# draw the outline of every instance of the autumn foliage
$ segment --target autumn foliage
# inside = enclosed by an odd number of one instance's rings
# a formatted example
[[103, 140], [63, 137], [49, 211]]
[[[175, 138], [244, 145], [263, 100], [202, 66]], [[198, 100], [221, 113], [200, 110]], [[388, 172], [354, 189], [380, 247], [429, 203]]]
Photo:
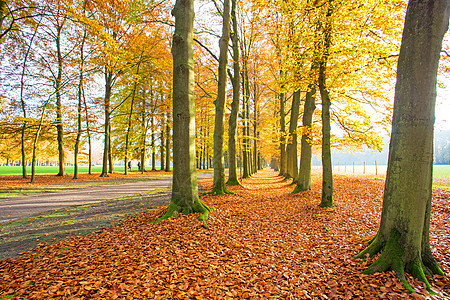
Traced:
[[[368, 265], [351, 258], [366, 246], [366, 241], [376, 233], [380, 216], [384, 181], [367, 176], [335, 176], [335, 209], [322, 209], [318, 207], [320, 200], [320, 179], [318, 174], [313, 176], [313, 191], [293, 195], [290, 183], [269, 170], [262, 170], [249, 179], [243, 180], [243, 187], [229, 187], [237, 194], [220, 197], [203, 196], [202, 201], [216, 208], [208, 222], [209, 230], [203, 228], [193, 215], [180, 215], [158, 224], [149, 223], [163, 213], [165, 208], [131, 217], [119, 225], [85, 236], [76, 237], [51, 245], [40, 245], [20, 258], [0, 261], [0, 296], [15, 295], [19, 298], [34, 299], [81, 299], [85, 298], [128, 299], [270, 299], [275, 298], [310, 299], [424, 299], [427, 294], [423, 283], [408, 277], [418, 294], [408, 294], [392, 272], [368, 276], [361, 273]], [[443, 269], [448, 272], [450, 261], [448, 236], [450, 228], [448, 202], [450, 192], [437, 189], [434, 193], [431, 234], [433, 251]], [[443, 299], [450, 295], [450, 279], [436, 276], [429, 280], [437, 294], [429, 299]], [[207, 190], [213, 185], [210, 179], [199, 184]]]

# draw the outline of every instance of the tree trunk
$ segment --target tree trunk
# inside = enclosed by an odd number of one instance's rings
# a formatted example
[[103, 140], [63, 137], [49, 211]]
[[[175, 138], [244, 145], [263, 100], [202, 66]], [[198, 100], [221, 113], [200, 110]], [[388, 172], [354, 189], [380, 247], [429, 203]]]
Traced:
[[286, 143], [285, 139], [286, 135], [285, 114], [285, 93], [283, 92], [279, 94], [280, 106], [280, 135], [281, 133], [280, 140], [280, 170], [279, 175], [281, 176], [285, 176], [286, 172], [287, 159], [286, 156]]
[[194, 0], [177, 0], [171, 14], [175, 17], [175, 26], [172, 45], [173, 67], [173, 174], [172, 195], [171, 202], [166, 213], [156, 221], [159, 222], [164, 219], [174, 216], [181, 212], [185, 214], [195, 212], [201, 212], [202, 214], [199, 218], [205, 227], [209, 214], [210, 209], [200, 201], [198, 195], [197, 172], [195, 165], [195, 122], [194, 79], [193, 40]]
[[83, 99], [84, 99], [83, 94], [83, 83], [84, 77], [83, 79], [84, 71], [84, 44], [86, 39], [87, 33], [85, 29], [83, 35], [80, 47], [80, 68], [79, 79], [78, 90], [77, 119], [77, 133], [75, 145], [74, 150], [74, 172], [73, 179], [78, 179], [78, 156], [82, 130], [82, 118], [81, 118]]
[[164, 123], [165, 118], [163, 114], [161, 124], [160, 146], [160, 169], [161, 171], [165, 170], [165, 163], [164, 148], [164, 144], [165, 136], [164, 132], [165, 122]]
[[230, 0], [224, 0], [222, 16], [223, 14], [222, 32], [222, 36], [219, 42], [220, 53], [219, 57], [218, 76], [218, 92], [215, 104], [215, 116], [214, 139], [214, 179], [213, 183], [212, 194], [217, 195], [223, 195], [226, 193], [230, 193], [225, 184], [224, 150], [224, 133], [225, 113], [227, 98], [226, 92], [227, 80], [228, 50], [228, 46], [230, 34]]
[[296, 186], [293, 192], [296, 193], [303, 191], [311, 190], [311, 170], [312, 148], [312, 138], [311, 128], [313, 116], [316, 107], [315, 104], [315, 95], [316, 91], [313, 84], [309, 85], [309, 90], [306, 95], [303, 114], [302, 121], [302, 131], [301, 146], [300, 163], [299, 172], [296, 181]]
[[114, 170], [113, 159], [112, 149], [111, 144], [112, 146], [111, 139], [111, 135], [112, 131], [111, 126], [111, 120], [109, 123], [109, 137], [108, 135], [109, 141], [109, 147], [108, 156], [109, 168], [108, 173], [113, 174]]
[[[137, 88], [137, 82], [135, 81], [133, 85], [133, 89], [131, 97], [130, 109], [129, 111], [127, 123], [127, 128], [125, 138], [124, 160], [124, 174], [127, 175], [128, 173], [128, 165], [127, 167], [128, 160], [129, 140], [131, 129], [134, 106], [134, 102]], [[138, 63], [137, 68], [136, 75], [139, 75], [140, 63]], [[153, 123], [153, 119], [152, 117], [152, 121]]]
[[[27, 119], [26, 106], [23, 93], [24, 93], [26, 67], [29, 55], [33, 42], [38, 30], [40, 23], [40, 21], [37, 25], [35, 30], [31, 38], [27, 49], [22, 66], [21, 80], [20, 85], [20, 95], [21, 107], [23, 115], [24, 120], [22, 125], [21, 134], [21, 145], [22, 167], [22, 178], [28, 178], [26, 166], [27, 166], [25, 144], [25, 135], [27, 127]], [[5, 7], [6, 1], [0, 1], [0, 32], [1, 30], [1, 22], [3, 18], [3, 10]]]
[[146, 101], [144, 96], [142, 100], [142, 101], [141, 124], [142, 133], [141, 136], [141, 141], [140, 162], [140, 170], [142, 174], [145, 170], [145, 159], [146, 147], [147, 127], [146, 118], [147, 114], [146, 107]]
[[156, 153], [155, 136], [154, 117], [154, 113], [152, 113], [151, 118], [151, 127], [152, 132], [151, 136], [152, 150], [152, 171], [156, 171]]
[[32, 157], [31, 176], [30, 182], [33, 183], [35, 182], [35, 175], [36, 157], [37, 144], [38, 142], [40, 133], [42, 128], [42, 124], [45, 114], [46, 107], [48, 103], [48, 99], [43, 106], [41, 115], [37, 131], [33, 142]]
[[110, 101], [112, 86], [113, 76], [111, 70], [110, 72], [106, 67], [105, 72], [105, 87], [104, 110], [104, 147], [103, 151], [102, 170], [100, 177], [108, 177], [108, 157], [110, 146]]
[[62, 111], [61, 95], [62, 83], [63, 61], [61, 50], [61, 34], [62, 26], [58, 24], [57, 27], [56, 45], [57, 49], [57, 56], [58, 68], [57, 77], [55, 81], [56, 99], [56, 123], [57, 133], [58, 153], [59, 171], [57, 176], [66, 176], [67, 174], [64, 167], [65, 160], [64, 147], [63, 134]]
[[229, 160], [229, 171], [227, 184], [231, 186], [236, 185], [240, 185], [237, 174], [237, 151], [236, 147], [237, 129], [237, 123], [239, 110], [240, 90], [240, 73], [239, 50], [239, 41], [237, 24], [236, 13], [236, 0], [232, 0], [231, 15], [233, 30], [231, 37], [232, 41], [233, 55], [233, 65], [234, 75], [232, 80], [233, 90], [233, 100], [231, 104], [231, 113], [229, 119], [229, 138], [228, 142]]
[[297, 159], [298, 161], [297, 146], [297, 127], [299, 115], [300, 101], [300, 92], [298, 89], [293, 95], [291, 111], [290, 117], [289, 132], [289, 142], [286, 148], [286, 155], [287, 165], [285, 177], [288, 178], [296, 178], [298, 174], [298, 164]]
[[319, 66], [319, 78], [318, 76], [319, 87], [322, 103], [322, 195], [320, 207], [333, 207], [333, 178], [332, 171], [331, 148], [331, 124], [330, 111], [331, 101], [326, 83], [326, 71], [330, 45], [331, 45], [331, 24], [332, 6], [330, 3], [327, 10], [325, 27], [323, 32], [324, 36], [324, 46], [322, 57]]
[[88, 161], [89, 165], [88, 170], [88, 174], [92, 175], [92, 149], [91, 138], [89, 122], [89, 117], [87, 105], [84, 93], [83, 94], [83, 100], [85, 109], [86, 121], [86, 129], [88, 140]]
[[169, 123], [170, 115], [169, 113], [168, 118], [166, 125], [166, 159], [165, 168], [165, 172], [170, 172], [170, 127]]
[[364, 272], [369, 274], [393, 269], [407, 290], [413, 292], [404, 275], [406, 271], [424, 282], [430, 292], [430, 286], [424, 274], [444, 274], [431, 253], [429, 241], [429, 227], [432, 192], [433, 142], [437, 73], [443, 36], [448, 29], [449, 13], [449, 0], [411, 0], [408, 5], [398, 63], [394, 103], [394, 110], [387, 172], [381, 220], [378, 233], [369, 246], [356, 257], [364, 258], [367, 253], [372, 256], [382, 251], [382, 255]]

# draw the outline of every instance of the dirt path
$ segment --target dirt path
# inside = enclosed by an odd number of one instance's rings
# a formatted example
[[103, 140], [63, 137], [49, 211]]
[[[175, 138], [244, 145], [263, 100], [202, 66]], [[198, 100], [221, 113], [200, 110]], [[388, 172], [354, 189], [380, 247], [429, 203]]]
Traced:
[[[12, 198], [0, 200], [0, 223], [10, 222], [24, 217], [63, 207], [79, 205], [90, 203], [94, 203], [107, 200], [139, 194], [152, 192], [158, 189], [166, 189], [171, 187], [172, 178], [170, 177], [159, 179], [121, 184], [107, 185], [98, 187], [82, 188], [56, 192], [46, 193], [30, 196]], [[197, 178], [207, 178], [212, 176], [212, 173], [200, 173]]]
[[[43, 242], [50, 244], [70, 236], [78, 236], [91, 233], [118, 223], [133, 215], [149, 210], [154, 210], [169, 204], [170, 198], [172, 178], [161, 179], [103, 186], [99, 187], [82, 188], [23, 197], [0, 200], [0, 260], [19, 256], [21, 252], [31, 249]], [[198, 174], [199, 179], [211, 177], [212, 173]]]

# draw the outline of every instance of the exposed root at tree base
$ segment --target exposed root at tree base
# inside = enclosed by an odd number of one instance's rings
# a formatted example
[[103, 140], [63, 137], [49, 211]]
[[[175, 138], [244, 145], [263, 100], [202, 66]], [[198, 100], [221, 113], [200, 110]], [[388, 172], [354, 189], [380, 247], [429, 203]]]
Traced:
[[[421, 257], [418, 257], [411, 261], [406, 263], [404, 261], [404, 251], [400, 241], [401, 234], [394, 228], [390, 233], [388, 240], [384, 241], [378, 234], [372, 239], [368, 247], [355, 256], [355, 258], [364, 260], [368, 257], [372, 257], [381, 251], [381, 254], [376, 261], [369, 266], [363, 273], [368, 275], [380, 272], [385, 272], [391, 270], [395, 272], [397, 277], [403, 285], [405, 289], [411, 293], [415, 293], [415, 291], [407, 281], [405, 276], [405, 272], [411, 274], [412, 276], [425, 283], [427, 290], [430, 294], [435, 294], [426, 278], [424, 270], [433, 274], [438, 274], [442, 271], [437, 264], [433, 256], [433, 260], [435, 265], [430, 268], [423, 263]], [[431, 270], [436, 268], [437, 266], [438, 270]]]
[[202, 222], [204, 228], [208, 228], [206, 221], [208, 220], [210, 215], [210, 211], [215, 210], [214, 208], [210, 208], [199, 200], [197, 200], [192, 207], [182, 207], [176, 204], [172, 201], [169, 206], [165, 214], [164, 214], [156, 220], [151, 223], [159, 223], [162, 221], [171, 217], [176, 217], [180, 213], [186, 214], [195, 213], [199, 213], [197, 212], [203, 213], [197, 219]]
[[295, 194], [302, 192], [311, 190], [311, 187], [306, 187], [302, 185], [297, 183], [297, 184], [292, 193]]
[[236, 179], [231, 180], [229, 179], [226, 184], [229, 186], [239, 186], [243, 187], [243, 185], [238, 181], [240, 180]]

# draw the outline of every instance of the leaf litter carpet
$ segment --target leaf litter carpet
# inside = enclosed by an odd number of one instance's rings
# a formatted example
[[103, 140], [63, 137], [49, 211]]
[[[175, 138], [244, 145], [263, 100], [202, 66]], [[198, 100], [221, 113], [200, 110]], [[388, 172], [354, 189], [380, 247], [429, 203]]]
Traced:
[[[257, 299], [444, 299], [450, 294], [450, 281], [448, 277], [428, 278], [438, 295], [430, 296], [422, 283], [408, 276], [409, 281], [418, 293], [409, 295], [391, 272], [368, 276], [361, 273], [370, 261], [362, 264], [351, 258], [366, 246], [365, 241], [375, 234], [379, 224], [384, 181], [367, 176], [335, 176], [335, 209], [319, 209], [321, 189], [319, 175], [313, 175], [313, 190], [295, 195], [291, 193], [293, 186], [271, 170], [264, 170], [243, 181], [243, 187], [230, 187], [236, 194], [220, 197], [207, 195], [200, 198], [207, 204], [216, 208], [208, 222], [209, 229], [204, 229], [194, 215], [180, 215], [157, 224], [149, 223], [163, 213], [166, 208], [148, 212], [129, 218], [121, 224], [84, 236], [73, 237], [51, 245], [41, 244], [19, 258], [0, 261], [0, 296], [15, 295], [14, 299]], [[449, 232], [449, 191], [438, 190], [434, 192], [431, 239], [433, 251], [445, 272], [449, 272], [450, 263]], [[203, 188], [210, 188], [213, 183], [211, 179], [199, 181]]]

